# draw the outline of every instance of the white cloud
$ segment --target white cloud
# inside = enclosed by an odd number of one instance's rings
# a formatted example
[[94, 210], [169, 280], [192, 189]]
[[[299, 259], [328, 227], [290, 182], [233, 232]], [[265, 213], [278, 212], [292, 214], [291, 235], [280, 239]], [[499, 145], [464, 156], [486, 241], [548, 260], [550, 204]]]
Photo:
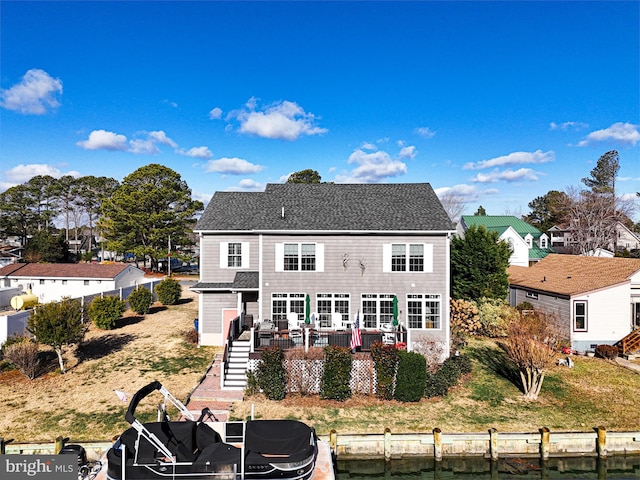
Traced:
[[62, 94], [62, 81], [58, 78], [53, 78], [46, 72], [40, 69], [30, 69], [25, 74], [20, 83], [16, 84], [10, 88], [0, 92], [0, 106], [6, 109], [16, 111], [23, 114], [32, 114], [41, 115], [46, 113], [48, 109], [54, 109], [60, 106], [59, 102], [56, 98], [56, 94]]
[[220, 159], [208, 161], [205, 167], [205, 172], [212, 172], [224, 174], [238, 175], [242, 175], [260, 172], [264, 167], [260, 165], [253, 164], [244, 159], [236, 158], [220, 158]]
[[100, 129], [102, 130], [95, 130], [90, 133], [87, 140], [77, 142], [76, 145], [87, 150], [101, 150], [101, 149], [113, 151], [127, 151], [129, 148], [126, 136], [107, 131]]
[[596, 142], [611, 141], [634, 146], [640, 141], [640, 125], [618, 122], [613, 124], [608, 128], [599, 130], [589, 133], [585, 139], [578, 143], [578, 146], [586, 146]]
[[368, 153], [361, 149], [357, 149], [349, 156], [348, 164], [357, 164], [358, 166], [347, 174], [335, 176], [338, 183], [379, 183], [390, 177], [396, 177], [407, 173], [407, 169], [406, 164], [398, 160], [392, 159], [388, 153], [383, 151], [377, 151]]
[[160, 153], [159, 145], [166, 145], [176, 149], [179, 145], [168, 137], [164, 131], [141, 132], [144, 138], [138, 138], [127, 141], [127, 136], [103, 130], [94, 130], [89, 135], [87, 140], [77, 142], [76, 145], [87, 150], [127, 151], [136, 154], [142, 154], [151, 155]]
[[230, 187], [225, 191], [263, 191], [265, 186], [261, 183], [257, 182], [252, 179], [244, 179], [239, 182], [237, 186]]
[[213, 120], [220, 119], [222, 116], [223, 112], [221, 108], [217, 107], [214, 107], [209, 113], [209, 118]]
[[44, 176], [48, 175], [55, 178], [59, 178], [65, 175], [70, 175], [76, 177], [80, 176], [80, 173], [76, 171], [71, 171], [63, 172], [58, 168], [52, 165], [46, 164], [21, 164], [15, 166], [10, 169], [3, 172], [3, 175], [11, 186], [21, 184], [26, 182], [35, 176]]
[[379, 148], [374, 144], [369, 142], [365, 142], [361, 145], [361, 149], [373, 151], [375, 151]]
[[401, 158], [405, 158], [412, 159], [416, 157], [417, 151], [415, 146], [407, 146], [402, 148], [399, 154], [400, 159]]
[[497, 169], [494, 170], [490, 173], [480, 173], [471, 181], [478, 183], [495, 183], [501, 181], [511, 182], [524, 181], [534, 181], [538, 180], [538, 177], [534, 171], [528, 168], [523, 168], [516, 170], [507, 170], [501, 171]]
[[240, 123], [239, 132], [253, 134], [261, 137], [274, 139], [295, 140], [304, 135], [314, 135], [326, 133], [327, 129], [316, 126], [316, 117], [311, 113], [307, 113], [298, 105], [294, 102], [288, 101], [282, 101], [269, 106], [261, 111], [256, 111], [257, 101], [253, 96], [246, 104], [246, 109], [230, 113], [230, 118], [236, 118]]
[[177, 145], [173, 140], [168, 137], [164, 131], [160, 130], [161, 131], [152, 131], [148, 133], [150, 139], [152, 139], [156, 143], [167, 145], [177, 149]]
[[209, 148], [205, 146], [199, 147], [194, 147], [188, 150], [182, 149], [176, 151], [178, 154], [186, 156], [195, 158], [206, 159], [210, 159], [213, 155]]
[[429, 139], [434, 137], [436, 133], [436, 132], [427, 127], [419, 127], [414, 129], [414, 133], [425, 138]]
[[550, 122], [550, 130], [561, 130], [565, 131], [570, 129], [575, 131], [582, 130], [588, 128], [588, 124], [581, 122], [570, 121], [561, 123]]
[[480, 198], [480, 193], [476, 187], [472, 185], [464, 184], [458, 184], [451, 187], [442, 187], [433, 190], [439, 198], [446, 194], [461, 198], [464, 203], [474, 201]]
[[462, 169], [479, 169], [521, 164], [539, 164], [554, 161], [555, 159], [555, 152], [551, 151], [543, 152], [540, 150], [533, 152], [514, 152], [507, 155], [477, 162], [470, 162], [464, 165]]

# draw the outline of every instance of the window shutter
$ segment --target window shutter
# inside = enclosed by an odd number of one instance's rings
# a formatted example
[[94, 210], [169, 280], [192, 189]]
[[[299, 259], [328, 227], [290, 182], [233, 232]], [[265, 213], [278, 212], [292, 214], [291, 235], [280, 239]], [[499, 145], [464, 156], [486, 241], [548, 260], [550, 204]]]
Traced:
[[392, 244], [383, 244], [383, 272], [387, 273], [392, 271], [391, 270], [391, 252]]
[[241, 245], [241, 252], [242, 256], [241, 261], [241, 268], [249, 268], [250, 266], [250, 242], [242, 242]]
[[424, 273], [433, 273], [433, 244], [424, 244]]
[[324, 272], [324, 244], [322, 244], [318, 243], [317, 245], [316, 243], [316, 271], [319, 272]]
[[228, 268], [228, 243], [230, 242], [220, 242], [220, 268], [224, 269]]
[[275, 243], [275, 271], [278, 272], [284, 272], [284, 243]]

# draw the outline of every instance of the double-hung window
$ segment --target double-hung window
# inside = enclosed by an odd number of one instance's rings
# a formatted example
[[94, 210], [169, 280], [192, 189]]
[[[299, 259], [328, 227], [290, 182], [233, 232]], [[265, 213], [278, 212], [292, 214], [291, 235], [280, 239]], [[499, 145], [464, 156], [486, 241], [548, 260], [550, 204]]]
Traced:
[[441, 296], [438, 294], [409, 294], [407, 297], [407, 314], [408, 328], [423, 329], [439, 329], [441, 324]]
[[316, 243], [301, 243], [287, 242], [285, 243], [279, 243], [275, 245], [275, 259], [276, 271], [309, 271], [322, 272], [324, 267], [324, 245]]
[[221, 269], [231, 269], [248, 268], [250, 264], [249, 262], [250, 246], [249, 242], [240, 242], [237, 241], [233, 242], [220, 242], [220, 262], [219, 264]]
[[433, 245], [421, 243], [394, 243], [383, 245], [383, 272], [432, 272], [433, 266]]
[[574, 301], [573, 306], [573, 327], [574, 331], [588, 331], [587, 324], [587, 301]]
[[242, 243], [231, 243], [231, 241], [228, 245], [228, 261], [227, 263], [229, 268], [238, 267], [242, 266]]

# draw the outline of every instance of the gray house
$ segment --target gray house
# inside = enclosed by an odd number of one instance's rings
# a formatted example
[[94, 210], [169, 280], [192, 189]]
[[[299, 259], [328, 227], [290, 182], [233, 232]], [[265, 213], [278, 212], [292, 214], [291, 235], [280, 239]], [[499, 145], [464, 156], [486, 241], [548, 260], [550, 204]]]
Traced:
[[216, 192], [194, 229], [200, 238], [200, 281], [191, 288], [199, 294], [199, 337], [202, 345], [225, 345], [231, 320], [239, 316], [252, 318], [251, 324], [258, 326], [267, 320], [281, 330], [288, 329], [292, 318], [304, 321], [308, 307], [316, 330], [349, 329], [357, 318], [364, 334], [381, 330], [392, 321], [394, 296], [397, 300], [398, 321], [406, 336], [409, 349], [419, 348], [421, 344], [441, 344], [448, 356], [449, 334], [450, 257], [450, 238], [455, 228], [429, 183], [411, 184], [269, 184], [264, 192]]

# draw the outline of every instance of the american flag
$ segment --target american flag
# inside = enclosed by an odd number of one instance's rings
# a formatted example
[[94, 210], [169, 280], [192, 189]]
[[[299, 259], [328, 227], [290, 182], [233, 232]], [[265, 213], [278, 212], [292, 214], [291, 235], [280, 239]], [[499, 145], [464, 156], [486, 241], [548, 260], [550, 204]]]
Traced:
[[358, 311], [355, 322], [353, 326], [350, 343], [350, 347], [353, 352], [356, 348], [362, 345], [362, 340], [359, 321], [359, 311]]

